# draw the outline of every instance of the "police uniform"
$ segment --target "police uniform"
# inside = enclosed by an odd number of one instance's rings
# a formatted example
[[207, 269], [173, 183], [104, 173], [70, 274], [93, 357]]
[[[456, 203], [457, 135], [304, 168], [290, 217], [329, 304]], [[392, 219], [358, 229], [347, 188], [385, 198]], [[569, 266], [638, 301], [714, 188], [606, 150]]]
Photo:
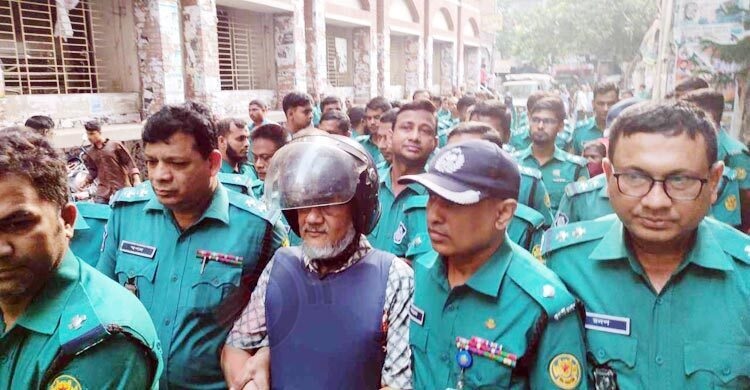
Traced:
[[[429, 258], [423, 257], [415, 263], [415, 291], [411, 310], [410, 341], [413, 358], [414, 389], [437, 389], [456, 388], [460, 379], [466, 389], [493, 388], [586, 388], [584, 373], [585, 355], [580, 318], [577, 314], [576, 302], [556, 276], [507, 237], [505, 241], [486, 263], [462, 286], [451, 289], [447, 279], [444, 260], [436, 254]], [[497, 353], [501, 359], [472, 354], [470, 365], [462, 370], [457, 360], [460, 356], [456, 338], [497, 344], [507, 354]]]
[[355, 140], [363, 146], [365, 150], [369, 153], [373, 160], [376, 165], [386, 161], [382, 155], [378, 147], [372, 141], [370, 135], [360, 135], [355, 137]]
[[[525, 125], [511, 129], [509, 144], [516, 150], [523, 150], [531, 146], [532, 142], [529, 124], [523, 124]], [[557, 134], [555, 143], [557, 147], [563, 150], [567, 150], [571, 142], [573, 133], [573, 128], [567, 124], [566, 124], [563, 129]]]
[[[426, 206], [428, 198], [427, 192], [424, 187], [414, 184], [407, 185], [397, 196], [393, 195], [391, 176], [392, 169], [387, 169], [379, 178], [380, 182], [378, 197], [380, 204], [381, 216], [375, 228], [367, 237], [373, 247], [401, 257], [407, 256], [407, 250], [412, 242], [416, 243], [409, 252], [408, 258], [413, 258], [429, 250], [429, 240], [425, 240], [427, 230], [426, 221]], [[414, 241], [419, 236], [420, 240]]]
[[748, 179], [748, 173], [750, 170], [750, 153], [745, 145], [730, 135], [723, 128], [718, 133], [718, 141], [719, 153], [718, 158], [723, 161], [736, 172], [736, 178], [739, 182], [739, 186], [741, 190], [750, 190], [750, 179]]
[[542, 178], [542, 173], [537, 169], [518, 165], [518, 169], [521, 175], [518, 202], [527, 206], [533, 209], [543, 216], [544, 220], [544, 224], [547, 228], [553, 224], [553, 215], [551, 209], [551, 199]]
[[565, 188], [564, 194], [560, 201], [557, 213], [555, 219], [554, 226], [561, 226], [580, 221], [592, 220], [614, 212], [609, 201], [609, 196], [607, 190], [607, 180], [605, 174], [600, 174], [587, 180], [568, 184]]
[[[614, 212], [610, 203], [607, 187], [606, 174], [600, 174], [588, 180], [569, 184], [565, 189], [565, 193], [560, 203], [555, 219], [555, 226], [563, 226], [571, 223], [595, 219]], [[719, 186], [717, 200], [710, 208], [709, 215], [720, 221], [736, 227], [741, 225], [741, 214], [739, 206], [739, 184], [736, 178], [736, 174], [731, 168], [725, 167], [722, 180]]]
[[210, 203], [198, 221], [183, 231], [177, 226], [171, 213], [156, 197], [148, 181], [139, 186], [119, 191], [112, 203], [113, 211], [108, 223], [104, 249], [97, 268], [103, 273], [132, 291], [141, 300], [154, 322], [163, 347], [166, 370], [161, 380], [161, 386], [215, 388], [226, 388], [219, 363], [218, 353], [234, 320], [248, 298], [254, 282], [273, 253], [286, 240], [283, 227], [265, 213], [265, 206], [258, 200], [227, 189], [219, 183], [214, 192]]
[[541, 166], [533, 155], [531, 146], [527, 149], [517, 152], [516, 157], [520, 164], [526, 166], [540, 170], [542, 174], [542, 178], [550, 197], [550, 208], [555, 212], [563, 195], [565, 186], [572, 182], [589, 179], [589, 174], [587, 168], [587, 160], [579, 156], [572, 155], [556, 147], [552, 157], [548, 162]]
[[643, 269], [624, 240], [625, 228], [615, 214], [595, 221], [587, 221], [549, 230], [544, 236], [543, 253], [547, 266], [557, 273], [574, 295], [581, 299], [586, 309], [585, 323], [588, 354], [592, 363], [588, 376], [602, 389], [633, 389], [638, 388], [671, 389], [750, 388], [750, 375], [748, 333], [750, 326], [750, 308], [747, 304], [747, 282], [750, 278], [750, 238], [725, 224], [706, 218], [698, 225], [694, 242], [678, 267], [660, 293], [656, 293], [648, 282]]
[[255, 180], [247, 176], [242, 174], [230, 173], [219, 172], [217, 175], [217, 180], [229, 190], [235, 191], [245, 195], [249, 195], [255, 197], [253, 190], [253, 184]]
[[438, 148], [444, 147], [447, 143], [448, 138], [453, 129], [460, 123], [460, 118], [455, 118], [451, 117], [442, 121], [438, 120], [437, 136], [438, 142]]
[[585, 143], [589, 141], [595, 140], [603, 137], [603, 129], [599, 129], [597, 125], [594, 116], [577, 124], [572, 135], [572, 152], [577, 155], [582, 155]]
[[74, 254], [91, 266], [95, 267], [98, 261], [101, 252], [105, 227], [111, 213], [111, 209], [108, 205], [90, 202], [77, 202], [76, 207], [78, 211], [74, 225], [74, 235], [70, 242], [70, 248]]
[[237, 172], [229, 163], [222, 159], [222, 163], [219, 172], [229, 174], [237, 174], [244, 175], [252, 179], [256, 179], [258, 178], [254, 168], [251, 164], [239, 164]]
[[48, 389], [59, 390], [121, 388], [156, 389], [162, 368], [160, 345], [152, 321], [141, 303], [127, 291], [98, 272], [68, 251], [41, 290], [10, 329], [6, 329], [0, 310], [0, 389]]

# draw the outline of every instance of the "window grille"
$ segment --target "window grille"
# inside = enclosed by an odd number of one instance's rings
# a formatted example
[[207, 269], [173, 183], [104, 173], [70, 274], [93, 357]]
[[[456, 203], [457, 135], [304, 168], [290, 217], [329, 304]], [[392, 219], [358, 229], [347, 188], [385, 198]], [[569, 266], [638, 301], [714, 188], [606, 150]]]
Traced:
[[391, 35], [390, 40], [390, 84], [396, 86], [398, 85], [403, 86], [405, 83], [405, 65], [404, 61], [405, 57], [405, 40], [403, 37]]
[[263, 57], [267, 54], [263, 42], [262, 26], [258, 23], [252, 23], [252, 13], [246, 11], [217, 6], [218, 26], [218, 45], [220, 80], [222, 90], [237, 90], [260, 89], [268, 83], [262, 80]]
[[0, 59], [4, 76], [6, 94], [18, 95], [37, 94], [96, 93], [99, 89], [95, 52], [94, 22], [95, 16], [91, 9], [91, 0], [82, 0], [69, 14], [74, 35], [66, 40], [53, 36], [57, 15], [54, 0], [0, 0]]
[[327, 54], [327, 75], [329, 83], [334, 87], [339, 87], [343, 86], [343, 75], [339, 71], [337, 67], [337, 59], [335, 43], [335, 37], [331, 34], [327, 34], [326, 38], [327, 48], [326, 52]]

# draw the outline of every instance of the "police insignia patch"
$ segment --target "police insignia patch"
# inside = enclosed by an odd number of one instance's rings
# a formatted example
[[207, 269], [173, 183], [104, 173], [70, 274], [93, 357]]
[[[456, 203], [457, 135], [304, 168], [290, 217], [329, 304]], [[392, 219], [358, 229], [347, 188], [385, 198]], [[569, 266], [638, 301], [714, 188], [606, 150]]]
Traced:
[[407, 233], [407, 229], [403, 222], [400, 222], [398, 227], [393, 236], [393, 242], [400, 245]]
[[737, 199], [735, 195], [729, 195], [725, 200], [724, 204], [725, 208], [729, 211], [734, 211], [737, 207]]
[[552, 381], [559, 389], [575, 389], [579, 384], [582, 376], [580, 363], [578, 361], [576, 357], [570, 354], [559, 354], [551, 360], [549, 367], [549, 374]]
[[452, 150], [441, 156], [441, 157], [435, 164], [435, 169], [440, 172], [448, 174], [452, 174], [461, 168], [464, 164], [465, 158], [460, 147]]
[[736, 175], [738, 180], [743, 180], [746, 178], [747, 174], [746, 170], [744, 168], [740, 167], [739, 167], [735, 169]]
[[544, 205], [549, 208], [550, 206], [551, 208], [551, 199], [548, 193], [544, 195]]
[[541, 246], [538, 244], [532, 248], [531, 254], [538, 260], [542, 260], [542, 255]]
[[55, 378], [53, 382], [49, 385], [48, 390], [81, 390], [82, 386], [75, 377], [68, 375], [60, 375]]

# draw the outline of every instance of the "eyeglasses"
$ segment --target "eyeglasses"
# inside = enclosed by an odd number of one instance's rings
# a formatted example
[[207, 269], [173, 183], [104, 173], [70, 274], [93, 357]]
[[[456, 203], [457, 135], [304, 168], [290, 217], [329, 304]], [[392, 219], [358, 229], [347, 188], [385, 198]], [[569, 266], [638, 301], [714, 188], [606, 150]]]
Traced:
[[708, 179], [692, 177], [685, 175], [675, 175], [669, 176], [664, 179], [658, 180], [648, 175], [637, 172], [613, 173], [613, 175], [616, 179], [619, 191], [624, 195], [631, 197], [638, 198], [646, 196], [652, 189], [655, 183], [662, 183], [662, 187], [667, 196], [673, 200], [684, 200], [688, 201], [697, 199]]
[[557, 119], [549, 118], [543, 118], [533, 117], [530, 119], [530, 123], [534, 125], [543, 124], [544, 126], [548, 126], [557, 124], [559, 122]]

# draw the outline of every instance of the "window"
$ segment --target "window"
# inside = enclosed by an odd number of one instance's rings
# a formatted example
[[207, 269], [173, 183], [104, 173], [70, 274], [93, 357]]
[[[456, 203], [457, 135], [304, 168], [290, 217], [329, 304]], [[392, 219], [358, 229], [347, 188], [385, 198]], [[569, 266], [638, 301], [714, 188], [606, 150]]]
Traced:
[[263, 29], [261, 23], [254, 23], [255, 18], [252, 12], [225, 7], [217, 7], [218, 23], [217, 27], [218, 35], [218, 46], [220, 81], [222, 90], [240, 90], [261, 89], [268, 86], [268, 81], [264, 77], [264, 65], [263, 60], [267, 54], [264, 46]]
[[351, 68], [349, 64], [350, 50], [349, 46], [351, 41], [351, 31], [346, 29], [331, 27], [327, 26], [328, 31], [326, 35], [327, 73], [329, 83], [334, 87], [343, 87], [352, 85], [352, 75]]
[[95, 58], [94, 31], [95, 16], [90, 7], [92, 0], [82, 0], [69, 14], [74, 36], [66, 39], [54, 36], [54, 27], [57, 20], [57, 12], [54, 0], [21, 1], [17, 0], [0, 0], [0, 60], [4, 74], [5, 92], [10, 95], [45, 94], [90, 93], [99, 92], [99, 83]]

